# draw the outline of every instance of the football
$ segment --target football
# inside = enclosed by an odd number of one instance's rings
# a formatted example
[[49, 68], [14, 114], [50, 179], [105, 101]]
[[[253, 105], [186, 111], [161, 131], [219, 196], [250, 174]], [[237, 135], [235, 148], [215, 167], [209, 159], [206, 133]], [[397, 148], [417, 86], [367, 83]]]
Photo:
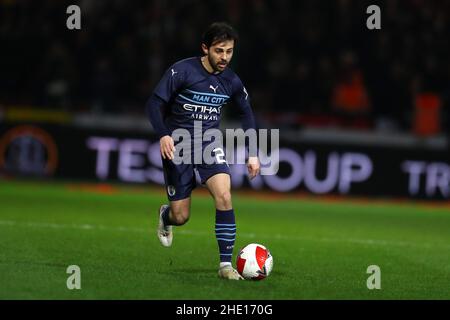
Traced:
[[260, 244], [251, 243], [247, 245], [240, 250], [236, 260], [237, 270], [242, 277], [248, 280], [260, 280], [264, 279], [269, 276], [272, 270], [273, 266], [273, 258], [269, 250], [264, 246]]

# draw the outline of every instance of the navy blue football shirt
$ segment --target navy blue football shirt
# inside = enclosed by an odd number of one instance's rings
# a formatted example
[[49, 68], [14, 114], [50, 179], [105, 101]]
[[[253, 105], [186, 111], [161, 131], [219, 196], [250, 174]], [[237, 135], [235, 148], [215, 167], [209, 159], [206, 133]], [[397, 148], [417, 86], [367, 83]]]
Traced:
[[242, 120], [242, 127], [245, 131], [250, 128], [255, 129], [255, 122], [247, 91], [238, 76], [228, 67], [220, 73], [209, 73], [202, 64], [200, 57], [192, 57], [174, 63], [164, 74], [147, 103], [146, 108], [149, 119], [159, 137], [170, 135], [173, 130], [180, 128], [186, 129], [192, 132], [194, 127], [194, 121], [201, 121], [203, 131], [212, 128], [219, 128], [222, 112], [228, 103], [232, 102], [237, 108]]

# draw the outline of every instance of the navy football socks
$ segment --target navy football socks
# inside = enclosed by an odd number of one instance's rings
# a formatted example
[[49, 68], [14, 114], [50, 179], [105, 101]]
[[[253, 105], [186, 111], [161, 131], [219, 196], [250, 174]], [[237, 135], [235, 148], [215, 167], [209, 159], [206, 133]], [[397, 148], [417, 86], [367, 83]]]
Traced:
[[221, 265], [230, 263], [231, 264], [236, 232], [236, 228], [234, 210], [232, 209], [223, 211], [216, 209], [216, 216], [215, 233], [219, 248], [220, 258]]
[[172, 225], [171, 224], [169, 217], [170, 207], [171, 206], [167, 206], [164, 210], [162, 214], [161, 213], [162, 220], [164, 224], [164, 226]]

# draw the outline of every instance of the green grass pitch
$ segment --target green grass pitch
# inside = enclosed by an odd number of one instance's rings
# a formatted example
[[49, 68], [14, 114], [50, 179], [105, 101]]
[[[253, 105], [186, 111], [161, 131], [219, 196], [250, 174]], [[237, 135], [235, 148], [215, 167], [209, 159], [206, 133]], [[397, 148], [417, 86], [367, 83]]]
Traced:
[[[274, 269], [270, 277], [262, 281], [228, 281], [217, 278], [218, 251], [214, 233], [214, 207], [209, 195], [194, 190], [191, 219], [184, 227], [175, 227], [173, 247], [161, 248], [156, 235], [157, 209], [166, 199], [162, 189], [127, 186], [116, 186], [111, 193], [94, 192], [80, 184], [0, 180], [0, 299], [450, 299], [450, 206], [431, 206], [414, 203], [403, 203], [348, 201], [329, 201], [319, 198], [254, 198], [235, 192], [233, 199], [238, 230], [233, 262], [239, 248], [251, 242], [261, 243], [269, 248], [274, 258]], [[70, 275], [65, 272], [69, 265], [78, 265], [81, 269], [81, 290], [68, 290], [65, 284]], [[369, 275], [366, 268], [371, 265], [379, 265], [381, 272], [381, 290], [369, 290], [366, 285]]]

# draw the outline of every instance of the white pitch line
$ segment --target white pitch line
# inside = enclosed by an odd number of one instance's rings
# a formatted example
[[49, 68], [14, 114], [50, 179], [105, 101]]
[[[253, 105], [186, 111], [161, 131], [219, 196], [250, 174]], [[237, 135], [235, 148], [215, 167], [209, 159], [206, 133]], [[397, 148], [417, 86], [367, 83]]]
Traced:
[[[312, 237], [290, 236], [278, 234], [260, 235], [258, 237], [264, 239], [268, 239], [292, 241], [332, 242], [330, 243], [340, 242], [364, 245], [389, 246], [423, 248], [425, 249], [439, 247], [447, 249], [450, 249], [450, 246], [440, 244], [426, 243], [417, 244], [404, 241], [394, 241], [375, 239], [340, 238], [318, 237]], [[150, 233], [154, 231], [141, 228], [124, 227], [122, 226], [116, 227], [100, 225], [86, 224], [63, 224], [55, 223], [33, 222], [24, 222], [9, 220], [0, 220], [0, 226], [11, 226], [35, 228], [67, 229], [86, 230], [93, 230], [123, 232], [146, 233]], [[193, 230], [179, 229], [177, 228], [175, 232], [179, 234], [198, 236], [206, 236], [213, 235], [213, 233]], [[253, 239], [257, 237], [255, 233], [244, 233], [240, 232], [237, 236], [245, 238]]]

